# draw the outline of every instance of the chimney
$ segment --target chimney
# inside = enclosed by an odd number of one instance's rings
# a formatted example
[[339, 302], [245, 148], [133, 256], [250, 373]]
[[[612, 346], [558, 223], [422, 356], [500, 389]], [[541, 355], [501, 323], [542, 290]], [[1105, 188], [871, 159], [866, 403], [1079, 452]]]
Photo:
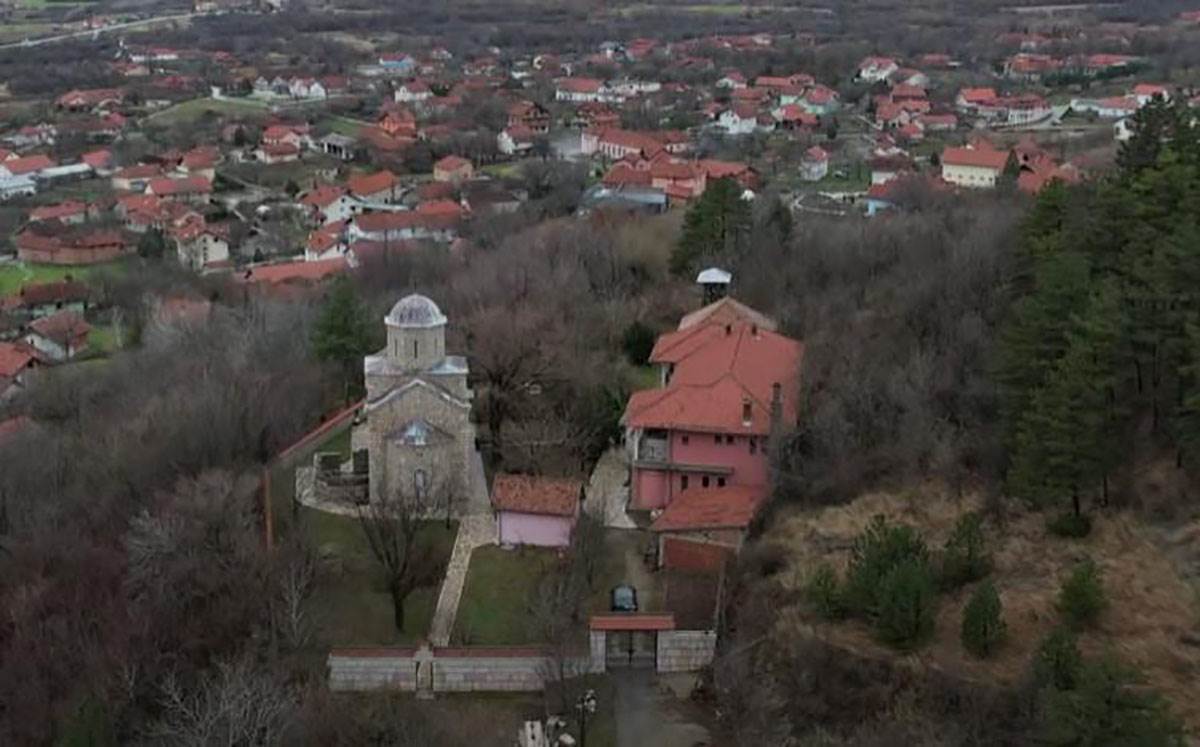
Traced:
[[748, 397], [744, 397], [742, 404], [742, 421], [744, 426], [750, 426], [752, 422], [752, 405], [751, 401]]

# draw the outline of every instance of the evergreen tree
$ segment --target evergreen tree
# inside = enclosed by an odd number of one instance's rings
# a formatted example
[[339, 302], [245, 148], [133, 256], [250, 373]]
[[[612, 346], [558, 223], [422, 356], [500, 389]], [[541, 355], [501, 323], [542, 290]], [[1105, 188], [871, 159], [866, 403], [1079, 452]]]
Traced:
[[909, 557], [897, 564], [881, 579], [877, 594], [875, 625], [877, 634], [881, 640], [898, 648], [909, 649], [919, 645], [933, 633], [936, 596], [932, 575], [927, 564], [920, 559]]
[[1082, 664], [1082, 657], [1078, 648], [1076, 636], [1070, 629], [1061, 627], [1051, 632], [1041, 643], [1034, 655], [1033, 670], [1036, 683], [1043, 688], [1049, 687], [1061, 690], [1073, 689], [1077, 682]]
[[159, 259], [163, 258], [166, 248], [166, 240], [161, 231], [156, 228], [150, 228], [141, 235], [138, 241], [137, 247], [138, 255], [143, 258], [150, 259]]
[[751, 223], [751, 209], [741, 197], [743, 189], [733, 178], [723, 178], [709, 183], [703, 195], [688, 210], [685, 216], [681, 237], [670, 258], [670, 270], [677, 275], [684, 275], [694, 269], [697, 262], [703, 258], [738, 252]]
[[342, 276], [335, 280], [322, 306], [313, 330], [313, 347], [318, 360], [338, 363], [342, 370], [345, 395], [347, 401], [361, 389], [361, 360], [371, 349], [371, 336], [366, 313], [349, 278]]
[[1043, 693], [1041, 713], [1043, 735], [1047, 744], [1075, 747], [1106, 747], [1110, 745], [1137, 745], [1141, 747], [1171, 747], [1185, 744], [1180, 723], [1172, 716], [1166, 703], [1159, 694], [1142, 686], [1136, 672], [1108, 658], [1082, 666], [1075, 689], [1049, 689]]
[[961, 639], [964, 646], [969, 652], [978, 657], [985, 658], [991, 655], [1002, 643], [1006, 635], [1006, 626], [1002, 618], [1002, 608], [1001, 601], [994, 585], [989, 581], [985, 581], [977, 587], [964, 608], [961, 627]]
[[1076, 565], [1067, 579], [1063, 584], [1059, 594], [1058, 607], [1066, 622], [1074, 628], [1080, 628], [1094, 624], [1106, 607], [1107, 603], [1099, 570], [1092, 560], [1088, 559]]
[[991, 561], [985, 549], [982, 525], [982, 518], [978, 513], [968, 512], [958, 520], [951, 536], [947, 541], [942, 554], [940, 580], [943, 588], [952, 589], [983, 578], [990, 571]]

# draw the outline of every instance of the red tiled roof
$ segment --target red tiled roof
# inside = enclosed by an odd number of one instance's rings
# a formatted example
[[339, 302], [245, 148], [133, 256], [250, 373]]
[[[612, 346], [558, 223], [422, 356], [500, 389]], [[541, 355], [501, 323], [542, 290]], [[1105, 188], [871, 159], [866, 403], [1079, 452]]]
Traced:
[[156, 195], [205, 194], [212, 192], [212, 183], [204, 177], [193, 177], [177, 178], [164, 177], [151, 179], [148, 184], [148, 191]]
[[300, 204], [311, 207], [324, 208], [335, 202], [346, 194], [347, 190], [341, 186], [333, 185], [319, 185], [303, 195], [300, 200]]
[[575, 93], [594, 93], [599, 91], [603, 84], [603, 82], [597, 79], [585, 78], [562, 78], [557, 81], [557, 86], [559, 90]]
[[434, 169], [441, 171], [455, 171], [470, 166], [471, 162], [464, 158], [454, 155], [448, 155], [434, 163]]
[[573, 516], [579, 508], [582, 490], [582, 482], [576, 479], [510, 474], [499, 474], [495, 477], [491, 498], [496, 510], [560, 516]]
[[11, 378], [16, 376], [34, 361], [35, 357], [28, 347], [22, 344], [7, 342], [0, 342], [0, 377]]
[[346, 270], [347, 264], [344, 257], [337, 257], [332, 259], [309, 262], [300, 261], [254, 267], [246, 270], [241, 279], [244, 282], [277, 284], [295, 281], [306, 282], [314, 282]]
[[765, 488], [758, 486], [727, 486], [716, 488], [691, 488], [681, 491], [652, 524], [651, 530], [657, 532], [686, 531], [709, 529], [745, 529], [756, 515], [765, 497]]
[[385, 170], [371, 174], [352, 177], [347, 182], [347, 186], [350, 192], [357, 196], [369, 196], [392, 188], [397, 182], [395, 175], [389, 171]]
[[41, 206], [33, 209], [30, 213], [29, 220], [38, 221], [58, 219], [84, 214], [87, 212], [87, 205], [79, 201], [69, 200], [64, 202], [52, 205]]
[[991, 148], [980, 148], [948, 147], [943, 152], [941, 163], [945, 165], [960, 166], [966, 166], [1001, 170], [1005, 167], [1009, 155], [1007, 151], [1002, 151]]
[[654, 614], [650, 613], [611, 613], [613, 614], [593, 615], [589, 621], [589, 629], [597, 631], [659, 630], [675, 630], [675, 622], [673, 613]]
[[45, 155], [39, 154], [11, 159], [4, 161], [1, 165], [13, 175], [22, 175], [31, 173], [56, 166], [55, 161]]
[[40, 318], [30, 324], [30, 329], [39, 336], [61, 343], [75, 340], [88, 334], [92, 326], [86, 322], [81, 315], [72, 311], [63, 311], [52, 315]]

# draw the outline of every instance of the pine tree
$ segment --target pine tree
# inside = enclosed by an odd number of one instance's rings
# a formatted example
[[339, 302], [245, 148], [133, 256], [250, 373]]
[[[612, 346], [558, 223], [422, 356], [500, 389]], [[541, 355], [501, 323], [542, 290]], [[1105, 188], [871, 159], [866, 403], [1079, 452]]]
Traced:
[[1184, 743], [1181, 725], [1173, 716], [1161, 695], [1142, 686], [1138, 673], [1108, 657], [1082, 666], [1075, 689], [1050, 689], [1044, 692], [1041, 713], [1044, 740], [1048, 744], [1075, 747], [1106, 747], [1110, 745], [1138, 745], [1142, 747], [1181, 747]]
[[961, 639], [965, 648], [974, 655], [981, 658], [986, 658], [996, 651], [1006, 636], [1006, 626], [1002, 618], [1002, 608], [1001, 601], [994, 585], [989, 581], [985, 581], [977, 587], [964, 608], [961, 627]]
[[342, 369], [345, 396], [348, 401], [354, 392], [361, 390], [360, 375], [362, 358], [371, 350], [371, 336], [364, 307], [358, 297], [351, 281], [343, 276], [335, 280], [322, 306], [313, 331], [313, 347], [318, 360], [338, 363]]
[[911, 649], [927, 639], [933, 633], [936, 596], [932, 575], [927, 564], [916, 558], [907, 558], [895, 566], [883, 577], [878, 588], [875, 626], [877, 634], [882, 641], [901, 649]]
[[1058, 608], [1068, 624], [1075, 628], [1080, 628], [1094, 624], [1107, 606], [1107, 602], [1099, 569], [1092, 560], [1088, 559], [1076, 565], [1061, 587], [1058, 602]]
[[677, 275], [687, 274], [700, 259], [738, 251], [751, 224], [751, 213], [748, 204], [741, 198], [742, 188], [733, 178], [723, 178], [709, 183], [703, 195], [686, 213], [681, 237], [670, 258], [671, 271]]

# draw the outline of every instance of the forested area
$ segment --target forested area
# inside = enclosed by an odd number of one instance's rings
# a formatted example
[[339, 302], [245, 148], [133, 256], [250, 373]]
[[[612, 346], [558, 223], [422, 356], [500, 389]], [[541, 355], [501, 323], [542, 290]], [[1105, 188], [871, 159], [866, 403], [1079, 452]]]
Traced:
[[[790, 505], [842, 504], [871, 491], [984, 496], [985, 515], [964, 514], [943, 546], [928, 543], [920, 528], [876, 518], [855, 538], [846, 567], [806, 566], [800, 601], [780, 574], [787, 554], [780, 545], [760, 544], [743, 556], [731, 600], [726, 652], [714, 668], [713, 689], [724, 712], [737, 714], [744, 743], [802, 735], [816, 745], [887, 744], [899, 734], [913, 744], [1109, 744], [1116, 734], [1135, 744], [1179, 745], [1182, 727], [1169, 706], [1136, 668], [1113, 653], [1081, 653], [1078, 637], [1098, 630], [1115, 601], [1086, 539], [1098, 514], [1171, 527], [1193, 514], [1196, 448], [1200, 434], [1200, 315], [1195, 290], [1200, 279], [1200, 128], [1189, 110], [1157, 102], [1138, 113], [1135, 137], [1121, 148], [1118, 172], [1080, 185], [1051, 184], [1028, 206], [1002, 198], [978, 203], [925, 196], [900, 216], [865, 226], [800, 223], [785, 246], [748, 251], [737, 260], [742, 296], [753, 303], [776, 298], [775, 312], [806, 343], [800, 424], [777, 448], [776, 516]], [[986, 660], [1005, 647], [1005, 611], [987, 558], [1017, 515], [1049, 554], [1068, 541], [1076, 558], [1059, 585], [1050, 614], [1059, 619], [1013, 683], [942, 671], [914, 673], [894, 660], [851, 658], [818, 636], [780, 657], [781, 636], [806, 627], [779, 610], [796, 604], [814, 619], [865, 624], [876, 641], [904, 652], [931, 645], [934, 613], [959, 587], [972, 589], [962, 609], [960, 655]]]

